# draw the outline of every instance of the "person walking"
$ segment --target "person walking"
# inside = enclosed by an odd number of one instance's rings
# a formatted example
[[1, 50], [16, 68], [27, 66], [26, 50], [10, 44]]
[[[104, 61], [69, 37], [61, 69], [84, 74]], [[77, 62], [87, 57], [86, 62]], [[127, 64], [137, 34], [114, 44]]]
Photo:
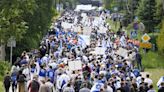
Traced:
[[13, 71], [11, 74], [12, 86], [12, 92], [16, 92], [15, 91], [17, 87], [17, 76], [18, 72], [17, 71]]
[[138, 52], [137, 51], [136, 56], [137, 66], [140, 71], [142, 71], [142, 57], [140, 53]]
[[163, 83], [162, 81], [161, 86], [158, 91], [159, 92], [164, 92], [164, 81]]
[[150, 85], [149, 90], [146, 92], [156, 92], [153, 87], [153, 85]]
[[71, 83], [69, 83], [68, 82], [67, 87], [64, 88], [63, 92], [75, 92], [74, 88], [71, 86]]
[[29, 92], [39, 92], [40, 84], [38, 81], [38, 78], [36, 74], [34, 77], [33, 75], [33, 79], [29, 84], [28, 88]]
[[22, 75], [22, 71], [20, 69], [18, 76], [17, 75], [18, 88], [18, 92], [25, 92], [25, 83], [26, 79], [25, 81], [26, 77], [23, 73]]
[[45, 84], [49, 87], [50, 91], [50, 92], [54, 92], [55, 90], [54, 89], [54, 85], [51, 81], [51, 79], [48, 79], [46, 83]]
[[83, 88], [80, 89], [79, 92], [90, 92], [90, 90], [87, 86], [87, 84], [84, 84]]
[[8, 71], [6, 75], [4, 78], [4, 79], [3, 83], [5, 88], [5, 92], [9, 92], [9, 90], [11, 83], [10, 85], [11, 81], [11, 76], [10, 78]]
[[50, 88], [46, 85], [44, 80], [41, 80], [42, 83], [40, 87], [39, 92], [50, 92]]

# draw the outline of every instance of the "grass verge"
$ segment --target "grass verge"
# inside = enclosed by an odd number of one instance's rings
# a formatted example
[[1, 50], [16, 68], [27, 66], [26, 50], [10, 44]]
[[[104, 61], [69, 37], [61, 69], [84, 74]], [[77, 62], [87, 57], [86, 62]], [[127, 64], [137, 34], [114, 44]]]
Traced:
[[3, 79], [7, 71], [8, 72], [10, 69], [10, 64], [6, 61], [0, 61], [0, 92], [4, 92]]
[[162, 69], [156, 68], [158, 69], [145, 69], [145, 71], [150, 73], [150, 77], [153, 81], [153, 85], [156, 90], [158, 90], [158, 89], [157, 85], [156, 85], [161, 76], [164, 76], [164, 68]]
[[[140, 53], [142, 54], [142, 63], [145, 68], [152, 68], [150, 69], [155, 68], [160, 68], [164, 69], [164, 56], [161, 55], [156, 52], [150, 51], [149, 52], [145, 54], [144, 53]], [[164, 72], [164, 71], [163, 70], [163, 72]]]
[[3, 82], [1, 80], [0, 82], [0, 91], [3, 92], [4, 92]]

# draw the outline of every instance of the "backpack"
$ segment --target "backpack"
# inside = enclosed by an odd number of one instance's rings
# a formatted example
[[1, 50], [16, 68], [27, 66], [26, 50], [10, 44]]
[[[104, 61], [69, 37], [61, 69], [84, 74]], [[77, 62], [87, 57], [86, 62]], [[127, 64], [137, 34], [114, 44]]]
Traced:
[[18, 81], [19, 82], [25, 82], [25, 77], [22, 73], [20, 76], [19, 74]]

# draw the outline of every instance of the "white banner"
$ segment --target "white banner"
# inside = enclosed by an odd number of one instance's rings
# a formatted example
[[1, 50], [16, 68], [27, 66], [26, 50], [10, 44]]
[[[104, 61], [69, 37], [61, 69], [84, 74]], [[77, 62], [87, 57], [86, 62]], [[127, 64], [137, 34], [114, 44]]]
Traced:
[[98, 28], [101, 28], [97, 31], [100, 33], [106, 33], [107, 29], [108, 28], [106, 28], [102, 26]]
[[89, 35], [90, 36], [92, 29], [91, 27], [83, 27], [83, 35]]
[[104, 47], [96, 47], [95, 50], [95, 54], [104, 55], [105, 53], [106, 48]]
[[123, 57], [127, 57], [128, 53], [128, 51], [127, 50], [123, 48], [119, 48], [119, 50], [117, 50], [116, 54], [122, 56]]
[[69, 70], [72, 71], [77, 70], [81, 70], [82, 68], [82, 62], [80, 61], [70, 61], [69, 63], [68, 61]]
[[73, 24], [65, 22], [61, 22], [63, 23], [61, 24], [64, 29], [70, 29], [73, 25]]

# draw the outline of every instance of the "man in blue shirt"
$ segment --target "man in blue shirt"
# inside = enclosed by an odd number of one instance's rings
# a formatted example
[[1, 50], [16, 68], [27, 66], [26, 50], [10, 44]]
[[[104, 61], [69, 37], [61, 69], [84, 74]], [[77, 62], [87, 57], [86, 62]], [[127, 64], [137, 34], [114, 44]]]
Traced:
[[53, 83], [54, 83], [55, 72], [54, 71], [52, 68], [52, 66], [50, 66], [48, 71], [47, 72], [47, 78], [49, 78], [52, 84]]
[[39, 76], [39, 80], [45, 80], [46, 74], [46, 69], [44, 69], [44, 66], [40, 66]]

